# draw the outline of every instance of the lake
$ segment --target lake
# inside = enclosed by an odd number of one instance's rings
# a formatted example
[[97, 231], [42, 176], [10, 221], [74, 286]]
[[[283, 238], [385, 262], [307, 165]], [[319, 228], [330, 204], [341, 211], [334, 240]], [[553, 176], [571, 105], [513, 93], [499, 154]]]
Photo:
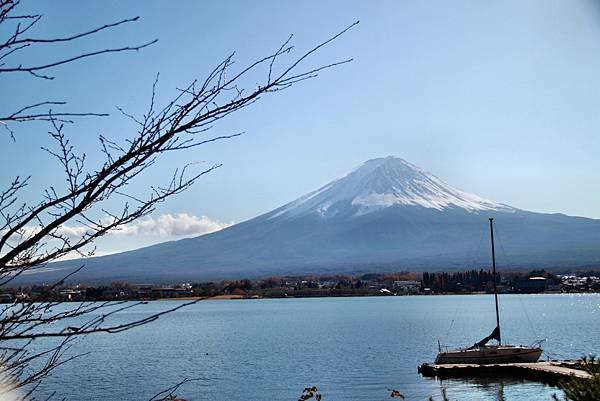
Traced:
[[[93, 352], [60, 368], [41, 388], [43, 393], [57, 392], [57, 396], [75, 400], [144, 400], [184, 378], [199, 378], [178, 390], [178, 395], [188, 400], [216, 400], [239, 401], [267, 400], [296, 401], [305, 386], [318, 385], [324, 401], [373, 400], [389, 399], [390, 389], [399, 389], [411, 400], [441, 399], [440, 388], [445, 387], [451, 400], [550, 400], [553, 393], [561, 392], [556, 388], [533, 382], [513, 380], [438, 380], [420, 377], [416, 367], [423, 362], [432, 362], [437, 352], [437, 342], [451, 346], [469, 345], [489, 334], [495, 325], [493, 297], [488, 295], [445, 296], [373, 297], [204, 301], [163, 317], [148, 325], [119, 334], [90, 336], [77, 342], [73, 352]], [[571, 359], [600, 351], [600, 296], [595, 294], [574, 294], [570, 295], [501, 295], [500, 302], [503, 339], [507, 343], [528, 344], [545, 337], [543, 359]], [[116, 321], [125, 321], [174, 306], [178, 301], [156, 301], [120, 316]]]

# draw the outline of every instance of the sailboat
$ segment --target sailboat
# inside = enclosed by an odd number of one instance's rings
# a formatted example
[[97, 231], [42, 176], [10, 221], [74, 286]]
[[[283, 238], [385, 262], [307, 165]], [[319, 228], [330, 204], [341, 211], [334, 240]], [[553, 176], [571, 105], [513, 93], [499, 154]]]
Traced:
[[[493, 218], [489, 218], [492, 256], [493, 282], [493, 286], [495, 302], [496, 322], [496, 326], [493, 330], [490, 335], [484, 338], [470, 347], [442, 351], [441, 346], [435, 361], [436, 364], [487, 364], [504, 363], [527, 362], [537, 362], [543, 351], [539, 345], [529, 346], [502, 344], [499, 314], [495, 256]], [[495, 339], [497, 343], [490, 345], [487, 343]]]

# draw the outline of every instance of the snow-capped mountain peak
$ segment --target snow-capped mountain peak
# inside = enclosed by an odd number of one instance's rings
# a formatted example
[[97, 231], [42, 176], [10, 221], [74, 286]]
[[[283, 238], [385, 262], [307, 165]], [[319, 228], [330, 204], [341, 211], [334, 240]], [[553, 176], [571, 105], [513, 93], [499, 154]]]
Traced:
[[90, 259], [65, 261], [37, 275], [28, 275], [27, 279], [47, 282], [60, 280], [69, 271], [85, 263], [86, 269], [82, 273], [87, 280], [103, 280], [126, 279], [139, 282], [168, 281], [220, 280], [229, 278], [341, 273], [361, 271], [384, 272], [403, 270], [420, 271], [435, 269], [450, 270], [489, 264], [489, 249], [481, 243], [488, 230], [488, 217], [497, 218], [497, 224], [502, 227], [497, 233], [505, 251], [502, 264], [516, 269], [537, 266], [577, 266], [597, 264], [600, 259], [600, 221], [557, 214], [545, 214], [520, 210], [472, 195], [446, 184], [431, 174], [401, 159], [391, 157], [371, 160], [349, 174], [291, 203], [255, 218], [210, 234], [155, 245], [133, 251]]
[[393, 206], [414, 206], [442, 210], [450, 208], [461, 208], [470, 212], [485, 211], [513, 211], [517, 209], [466, 192], [445, 183], [435, 176], [400, 158], [391, 156], [369, 160], [347, 175], [274, 211], [270, 218], [275, 218], [283, 215], [296, 216], [316, 213], [324, 217], [328, 217], [350, 209], [356, 215], [361, 215]]

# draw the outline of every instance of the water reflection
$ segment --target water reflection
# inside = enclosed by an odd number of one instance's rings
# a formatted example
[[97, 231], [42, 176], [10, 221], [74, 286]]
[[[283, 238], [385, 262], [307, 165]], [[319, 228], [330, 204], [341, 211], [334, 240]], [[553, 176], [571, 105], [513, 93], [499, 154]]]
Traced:
[[513, 385], [523, 383], [523, 381], [518, 379], [510, 378], [495, 379], [487, 378], [475, 378], [468, 380], [464, 380], [463, 382], [470, 386], [478, 388], [481, 391], [486, 394], [495, 401], [506, 401], [505, 394], [505, 386]]
[[[425, 401], [431, 396], [437, 401], [442, 399], [440, 389], [445, 387], [451, 401], [513, 401], [550, 400], [553, 393], [562, 393], [559, 389], [535, 382], [506, 378], [486, 378], [430, 380], [418, 375], [416, 367], [435, 358], [437, 338], [445, 330], [457, 302], [463, 302], [470, 315], [448, 335], [447, 343], [462, 344], [483, 326], [491, 325], [489, 297], [484, 296], [334, 298], [243, 301], [214, 301], [198, 304], [164, 317], [150, 325], [116, 335], [100, 335], [87, 338], [72, 349], [73, 353], [97, 352], [64, 365], [47, 381], [40, 395], [49, 396], [56, 391], [55, 398], [80, 399], [82, 387], [86, 389], [86, 401], [103, 401], [113, 396], [121, 401], [134, 401], [151, 396], [185, 377], [206, 377], [211, 381], [191, 384], [179, 395], [188, 400], [219, 400], [238, 401], [266, 399], [298, 400], [298, 391], [309, 385], [317, 385], [327, 400], [373, 401], [381, 393], [383, 399], [391, 399], [386, 389], [400, 389], [408, 400]], [[600, 338], [600, 324], [589, 316], [591, 307], [600, 310], [600, 296], [578, 296], [545, 295], [523, 297], [533, 316], [539, 316], [540, 332], [549, 333], [551, 343], [546, 346], [558, 359], [574, 358], [589, 352], [600, 353], [599, 344], [589, 339]], [[512, 318], [504, 323], [511, 342], [524, 343], [531, 338], [525, 317], [519, 318], [520, 303], [518, 297], [506, 296], [502, 306]], [[158, 312], [173, 306], [175, 301], [158, 301], [150, 303], [144, 313]], [[142, 316], [132, 312], [121, 317], [125, 322]]]
[[462, 401], [474, 400], [501, 401], [511, 401], [515, 399], [515, 392], [519, 394], [517, 398], [522, 399], [528, 392], [531, 399], [537, 399], [539, 392], [540, 386], [550, 389], [556, 389], [556, 394], [560, 394], [561, 390], [558, 387], [524, 379], [503, 376], [491, 377], [454, 378], [426, 378], [436, 383], [439, 389], [439, 396], [433, 396], [433, 400], [443, 400], [443, 392], [447, 393], [448, 399], [459, 399]]

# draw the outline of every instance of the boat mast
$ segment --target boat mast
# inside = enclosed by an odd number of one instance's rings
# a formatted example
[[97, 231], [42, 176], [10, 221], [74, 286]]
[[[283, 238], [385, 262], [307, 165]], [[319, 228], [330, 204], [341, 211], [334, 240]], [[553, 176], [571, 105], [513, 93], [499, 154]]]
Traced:
[[497, 324], [498, 336], [498, 343], [501, 344], [500, 327], [499, 316], [498, 297], [496, 279], [496, 273], [495, 250], [494, 241], [493, 222], [494, 218], [489, 218], [490, 226], [491, 242], [492, 258], [493, 280], [493, 286], [495, 301], [496, 320]]

